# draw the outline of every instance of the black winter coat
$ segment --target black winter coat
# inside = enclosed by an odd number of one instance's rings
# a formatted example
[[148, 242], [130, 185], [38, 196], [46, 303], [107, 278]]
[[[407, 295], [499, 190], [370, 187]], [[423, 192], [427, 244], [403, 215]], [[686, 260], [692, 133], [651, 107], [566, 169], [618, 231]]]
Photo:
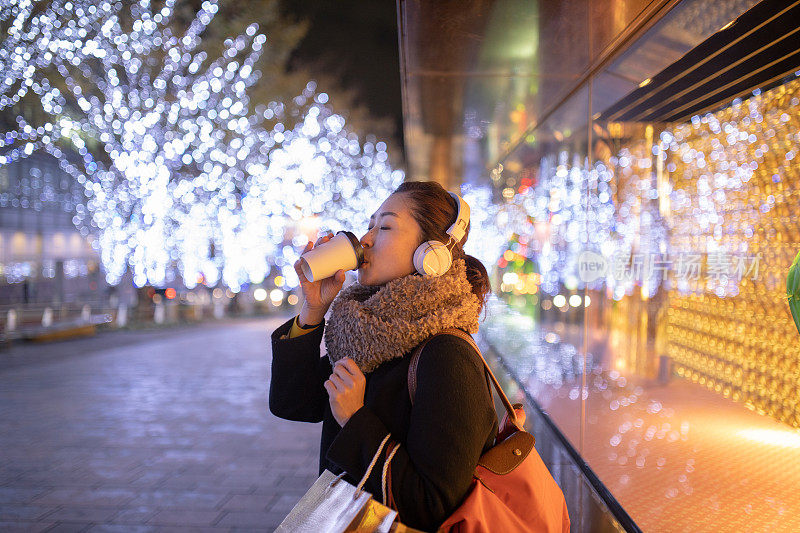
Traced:
[[[391, 490], [402, 522], [412, 527], [433, 532], [459, 506], [470, 486], [473, 472], [482, 453], [493, 445], [498, 428], [497, 419], [481, 360], [468, 342], [454, 335], [441, 335], [428, 342], [420, 357], [414, 406], [410, 402], [407, 377], [411, 353], [384, 363], [366, 375], [365, 403], [342, 428], [333, 417], [324, 384], [332, 372], [329, 358], [319, 356], [324, 325], [299, 337], [280, 339], [290, 331], [293, 318], [272, 332], [272, 365], [269, 406], [273, 415], [290, 420], [322, 423], [319, 473], [326, 469], [336, 474], [346, 471], [346, 480], [355, 485], [360, 480], [386, 434], [402, 444], [391, 463]], [[380, 501], [384, 452], [364, 488]]]

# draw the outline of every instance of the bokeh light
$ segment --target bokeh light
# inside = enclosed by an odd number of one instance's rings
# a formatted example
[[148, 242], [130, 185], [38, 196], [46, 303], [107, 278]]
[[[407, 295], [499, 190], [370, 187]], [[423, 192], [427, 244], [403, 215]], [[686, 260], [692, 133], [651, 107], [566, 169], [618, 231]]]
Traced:
[[318, 93], [312, 80], [294, 100], [253, 106], [247, 93], [263, 74], [255, 67], [268, 40], [253, 23], [240, 35], [226, 39], [220, 57], [212, 57], [200, 47], [203, 33], [218, 12], [218, 0], [206, 0], [181, 34], [175, 31], [175, 0], [166, 0], [158, 11], [146, 0], [124, 5], [120, 2], [54, 1], [42, 8], [27, 0], [0, 0], [0, 20], [10, 27], [0, 46], [0, 113], [21, 103], [38, 108], [16, 117], [17, 128], [0, 133], [0, 167], [42, 150], [57, 158], [62, 168], [83, 186], [86, 200], [75, 207], [73, 221], [85, 237], [94, 234], [108, 283], [117, 284], [130, 268], [135, 285], [181, 283], [186, 286], [225, 284], [234, 294], [250, 283], [261, 283], [274, 267], [280, 271], [288, 289], [299, 284], [292, 265], [304, 243], [295, 229], [314, 219], [319, 227], [366, 229], [367, 216], [387, 194], [403, 180], [403, 173], [390, 167], [385, 142], [363, 142], [346, 128], [346, 120], [329, 106], [327, 93]]

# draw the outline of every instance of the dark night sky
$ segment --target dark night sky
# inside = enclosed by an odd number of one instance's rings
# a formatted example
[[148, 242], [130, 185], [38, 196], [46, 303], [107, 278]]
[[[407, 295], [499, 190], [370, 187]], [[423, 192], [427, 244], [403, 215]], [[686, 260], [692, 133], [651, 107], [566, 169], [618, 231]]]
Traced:
[[297, 19], [306, 19], [310, 24], [309, 31], [292, 55], [291, 64], [313, 65], [338, 79], [342, 89], [355, 91], [357, 100], [368, 108], [371, 114], [378, 118], [389, 118], [395, 122], [395, 141], [398, 147], [403, 148], [402, 115], [397, 27], [396, 2], [389, 0], [343, 0], [339, 1], [321, 0], [282, 0], [281, 7], [285, 14]]

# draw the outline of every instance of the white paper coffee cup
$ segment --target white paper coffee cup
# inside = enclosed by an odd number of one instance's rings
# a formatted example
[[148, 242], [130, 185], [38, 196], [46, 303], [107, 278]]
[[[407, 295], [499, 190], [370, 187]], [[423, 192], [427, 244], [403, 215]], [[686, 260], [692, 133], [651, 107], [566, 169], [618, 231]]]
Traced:
[[348, 231], [339, 231], [332, 239], [315, 247], [301, 256], [301, 268], [306, 278], [312, 282], [333, 276], [340, 269], [347, 271], [358, 269], [363, 262], [363, 249], [359, 241], [354, 234]]

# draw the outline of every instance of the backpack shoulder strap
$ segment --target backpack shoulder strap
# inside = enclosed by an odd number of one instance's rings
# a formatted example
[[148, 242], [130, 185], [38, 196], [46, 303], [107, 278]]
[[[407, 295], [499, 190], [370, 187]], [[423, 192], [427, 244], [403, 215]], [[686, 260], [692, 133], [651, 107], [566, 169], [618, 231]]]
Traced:
[[418, 345], [414, 350], [412, 354], [408, 372], [408, 387], [410, 399], [413, 407], [417, 384], [417, 375], [420, 356], [425, 345], [433, 338], [440, 335], [449, 334], [457, 336], [468, 342], [477, 353], [482, 361], [486, 373], [490, 379], [508, 414], [509, 421], [521, 431], [523, 431], [522, 424], [518, 422], [515, 410], [511, 404], [471, 335], [457, 328], [449, 328], [430, 337]]

